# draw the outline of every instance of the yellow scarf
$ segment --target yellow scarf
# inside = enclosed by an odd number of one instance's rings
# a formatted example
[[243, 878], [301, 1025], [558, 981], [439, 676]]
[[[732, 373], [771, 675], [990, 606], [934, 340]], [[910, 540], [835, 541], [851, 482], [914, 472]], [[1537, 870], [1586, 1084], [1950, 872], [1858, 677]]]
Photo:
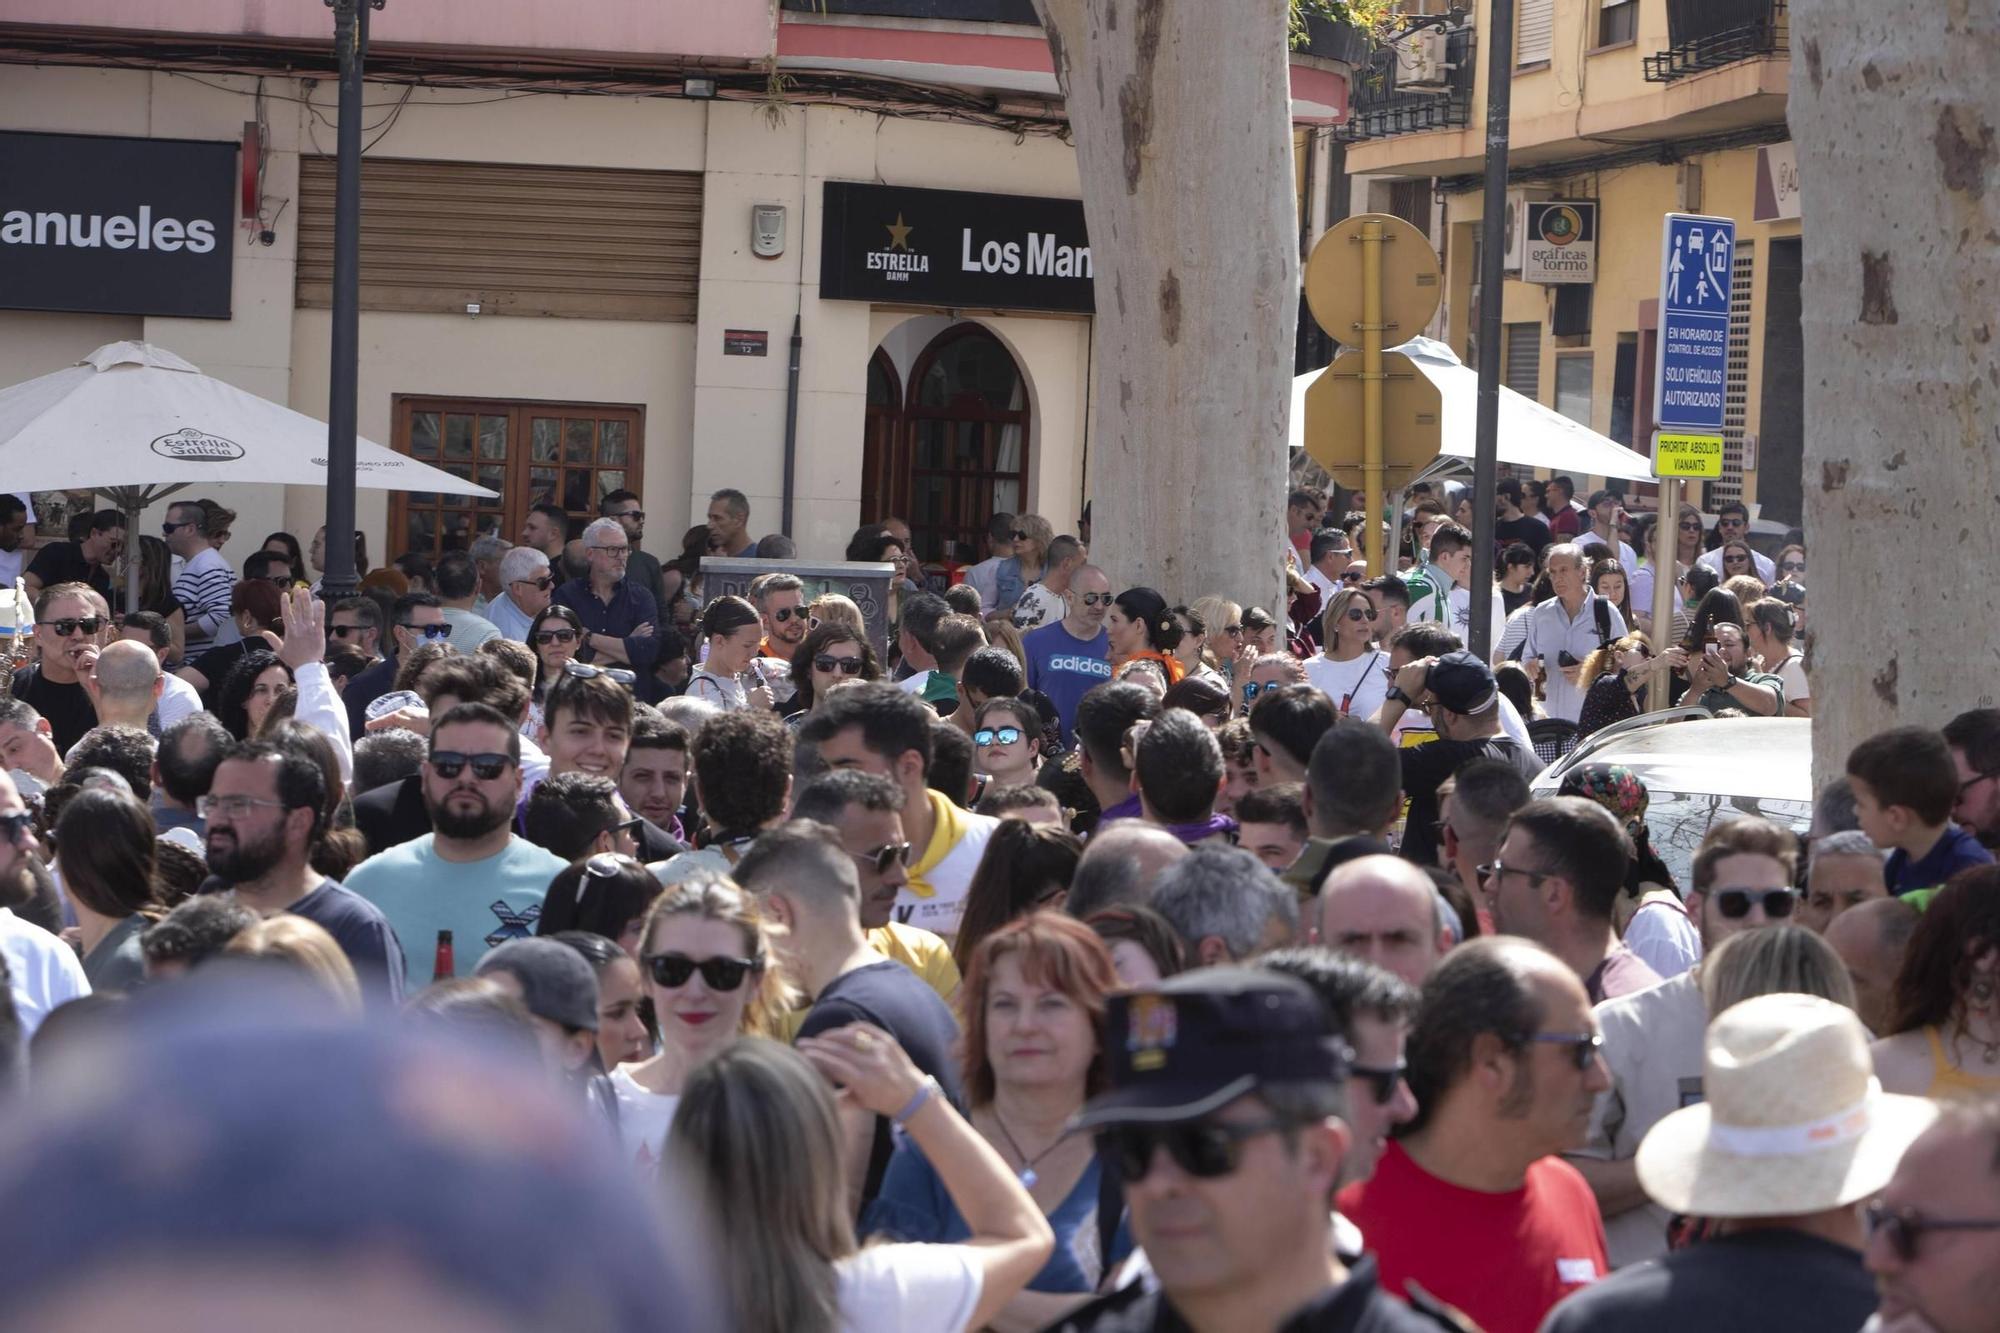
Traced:
[[919, 898], [929, 899], [935, 896], [936, 890], [924, 877], [944, 860], [965, 835], [964, 812], [939, 791], [926, 789], [933, 822], [933, 834], [917, 860], [908, 867], [908, 889]]

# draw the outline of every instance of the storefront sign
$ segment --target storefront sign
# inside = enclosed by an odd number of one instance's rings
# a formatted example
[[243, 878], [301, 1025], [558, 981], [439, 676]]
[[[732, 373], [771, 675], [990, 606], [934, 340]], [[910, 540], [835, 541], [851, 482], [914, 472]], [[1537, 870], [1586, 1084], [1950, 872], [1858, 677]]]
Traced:
[[1089, 313], [1094, 310], [1093, 267], [1080, 200], [933, 190], [830, 181], [825, 184], [820, 295], [824, 298], [985, 309], [1022, 309]]
[[236, 143], [0, 132], [0, 307], [35, 310], [230, 318]]
[[723, 353], [728, 356], [750, 356], [763, 357], [768, 355], [768, 330], [726, 329], [723, 342]]
[[1528, 202], [1525, 207], [1526, 230], [1521, 277], [1523, 281], [1547, 284], [1588, 284], [1595, 281], [1597, 205], [1594, 201], [1566, 201]]
[[[1729, 324], [1735, 225], [1730, 219], [1668, 213], [1663, 222], [1660, 317], [1655, 370], [1655, 410], [1654, 471], [1656, 476], [1720, 475], [1685, 470], [1697, 458], [1705, 468], [1712, 453], [1705, 444], [1696, 449], [1694, 440], [1714, 440], [1713, 466], [1720, 467], [1727, 381]], [[1689, 442], [1676, 452], [1668, 443], [1677, 440]]]
[[1756, 222], [1797, 219], [1801, 216], [1799, 179], [1794, 143], [1788, 142], [1759, 148], [1753, 217]]

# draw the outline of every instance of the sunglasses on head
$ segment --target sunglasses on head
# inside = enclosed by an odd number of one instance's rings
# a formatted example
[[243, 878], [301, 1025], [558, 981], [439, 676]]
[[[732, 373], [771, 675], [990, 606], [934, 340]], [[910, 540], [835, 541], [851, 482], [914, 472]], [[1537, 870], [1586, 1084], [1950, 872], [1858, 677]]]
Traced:
[[1554, 1032], [1529, 1034], [1523, 1038], [1523, 1042], [1553, 1045], [1568, 1051], [1571, 1062], [1578, 1071], [1585, 1071], [1589, 1069], [1601, 1050], [1603, 1043], [1601, 1035], [1594, 1032], [1587, 1033]]
[[772, 619], [778, 623], [785, 623], [794, 618], [804, 618], [807, 613], [804, 607], [781, 607], [774, 609], [771, 613]]
[[409, 622], [399, 622], [399, 627], [414, 633], [426, 641], [434, 642], [446, 639], [451, 635], [451, 626], [445, 622], [420, 626]]
[[698, 970], [707, 989], [720, 992], [733, 992], [741, 986], [748, 975], [762, 971], [765, 963], [761, 957], [744, 958], [714, 957], [696, 960], [683, 953], [671, 952], [646, 956], [644, 961], [653, 981], [664, 988], [675, 989], [685, 985]]
[[857, 862], [873, 870], [878, 875], [887, 874], [894, 866], [907, 863], [911, 848], [908, 842], [895, 843], [891, 842], [862, 853], [849, 853]]
[[607, 677], [617, 683], [630, 686], [638, 680], [635, 672], [621, 668], [599, 667], [574, 661], [564, 663], [563, 669], [566, 676], [587, 679], [601, 676]]
[[35, 817], [31, 812], [21, 811], [0, 816], [0, 838], [10, 845], [19, 845], [25, 833], [32, 827]]
[[1019, 728], [1008, 726], [997, 728], [983, 728], [975, 731], [972, 736], [978, 748], [987, 748], [997, 743], [1005, 745], [1014, 743], [1022, 738], [1023, 733]]
[[814, 669], [827, 673], [838, 672], [843, 675], [858, 676], [865, 665], [861, 657], [839, 657], [829, 654], [818, 654], [813, 660]]
[[1407, 1072], [1407, 1062], [1399, 1060], [1393, 1067], [1375, 1067], [1353, 1064], [1348, 1066], [1350, 1076], [1366, 1080], [1377, 1105], [1386, 1106], [1392, 1101]]
[[83, 617], [65, 618], [37, 622], [42, 626], [51, 628], [58, 637], [68, 638], [80, 629], [86, 635], [96, 635], [105, 623], [103, 617], [92, 615]]
[[1883, 1236], [1898, 1259], [1907, 1264], [1916, 1260], [1922, 1236], [1928, 1232], [1955, 1231], [2000, 1231], [2000, 1219], [1932, 1219], [1913, 1208], [1891, 1209], [1877, 1199], [1863, 1209], [1864, 1226], [1869, 1237]]
[[1742, 919], [1748, 915], [1753, 902], [1761, 903], [1766, 918], [1784, 918], [1792, 915], [1797, 899], [1797, 891], [1790, 888], [1759, 890], [1733, 888], [1713, 891], [1719, 914], [1728, 919]]
[[430, 767], [441, 777], [447, 780], [456, 779], [469, 764], [476, 779], [484, 781], [493, 780], [501, 776], [514, 761], [505, 753], [491, 752], [472, 754], [454, 751], [435, 751], [429, 757]]
[[1125, 1183], [1137, 1183], [1150, 1172], [1156, 1152], [1163, 1147], [1181, 1170], [1198, 1179], [1214, 1179], [1232, 1174], [1240, 1164], [1243, 1145], [1251, 1139], [1290, 1128], [1289, 1123], [1278, 1118], [1243, 1122], [1197, 1121], [1166, 1125], [1122, 1124], [1099, 1131], [1095, 1139], [1100, 1155], [1116, 1161]]
[[535, 642], [539, 645], [547, 645], [553, 643], [572, 643], [578, 638], [577, 630], [566, 628], [557, 630], [541, 630], [536, 632], [534, 636]]

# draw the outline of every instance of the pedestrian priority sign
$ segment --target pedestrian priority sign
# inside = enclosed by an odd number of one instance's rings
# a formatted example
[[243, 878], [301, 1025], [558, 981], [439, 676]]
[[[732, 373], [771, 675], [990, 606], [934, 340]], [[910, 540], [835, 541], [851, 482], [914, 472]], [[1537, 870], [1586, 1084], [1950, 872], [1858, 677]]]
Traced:
[[1661, 431], [1654, 434], [1653, 469], [1655, 477], [1717, 479], [1722, 475], [1724, 442], [1720, 436], [1677, 433]]

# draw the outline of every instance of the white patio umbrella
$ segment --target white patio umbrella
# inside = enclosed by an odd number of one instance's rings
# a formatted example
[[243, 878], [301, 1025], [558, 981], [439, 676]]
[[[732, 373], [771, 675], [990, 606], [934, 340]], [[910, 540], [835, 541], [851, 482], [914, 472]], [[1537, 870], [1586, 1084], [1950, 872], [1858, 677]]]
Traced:
[[[14, 491], [89, 489], [104, 492], [127, 516], [129, 533], [148, 504], [189, 486], [210, 483], [327, 485], [327, 426], [323, 422], [209, 376], [174, 353], [148, 343], [126, 341], [102, 346], [74, 366], [0, 390], [0, 482]], [[495, 492], [367, 440], [358, 439], [355, 483], [356, 487], [493, 497]], [[128, 599], [136, 603], [140, 561], [128, 557]]]
[[[1503, 385], [1499, 392], [1498, 459], [1500, 463], [1582, 476], [1651, 480], [1650, 459]], [[1474, 457], [1478, 387], [1478, 372], [1462, 364], [1446, 343], [1419, 337], [1391, 350], [1403, 353], [1439, 388], [1442, 405], [1440, 464]], [[1324, 371], [1314, 371], [1293, 379], [1290, 442], [1293, 448], [1303, 447], [1306, 389]]]

